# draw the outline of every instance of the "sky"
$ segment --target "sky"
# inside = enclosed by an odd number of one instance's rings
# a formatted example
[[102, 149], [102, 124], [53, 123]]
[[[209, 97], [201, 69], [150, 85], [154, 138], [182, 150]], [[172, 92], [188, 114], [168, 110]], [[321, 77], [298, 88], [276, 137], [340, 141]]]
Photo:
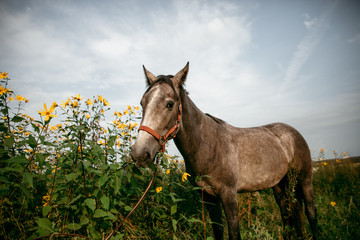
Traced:
[[[253, 127], [275, 122], [285, 122], [296, 128], [306, 139], [314, 155], [318, 155], [320, 147], [326, 149], [327, 157], [331, 158], [333, 150], [355, 156], [360, 154], [360, 2], [353, 0], [280, 0], [262, 1], [258, 0], [230, 1], [178, 0], [130, 1], [92, 1], [0, 0], [0, 71], [9, 73], [11, 80], [11, 89], [29, 99], [25, 111], [34, 116], [44, 103], [60, 102], [76, 94], [90, 98], [99, 94], [107, 98], [113, 110], [124, 110], [127, 105], [138, 106], [145, 89], [145, 81], [142, 65], [156, 75], [177, 73], [189, 60], [190, 69], [186, 83], [191, 98], [200, 109], [239, 127]], [[169, 153], [177, 153], [173, 144]]]

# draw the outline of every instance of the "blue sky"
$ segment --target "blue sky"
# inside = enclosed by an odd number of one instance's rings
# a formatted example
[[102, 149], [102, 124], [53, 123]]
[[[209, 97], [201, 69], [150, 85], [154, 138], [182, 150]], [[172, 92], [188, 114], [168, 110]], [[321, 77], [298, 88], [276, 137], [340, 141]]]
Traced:
[[154, 74], [174, 74], [190, 60], [190, 70], [186, 86], [190, 96], [200, 109], [222, 119], [235, 126], [246, 127], [262, 125], [273, 122], [285, 122], [297, 128], [303, 135], [316, 156], [321, 147], [327, 149], [328, 156], [332, 157], [332, 151], [347, 152], [354, 157], [360, 154], [360, 2], [345, 0], [341, 1], [321, 0], [304, 1], [286, 0], [260, 1], [47, 1], [2, 1], [0, 3], [0, 71], [7, 72], [12, 80], [11, 88], [18, 94], [26, 96], [30, 101], [26, 108], [28, 114], [35, 115], [44, 102], [50, 104], [54, 101], [60, 102], [75, 94], [90, 97], [100, 94], [108, 99], [113, 110], [123, 110], [127, 104], [138, 105], [145, 88], [145, 82], [142, 69], [143, 64]]

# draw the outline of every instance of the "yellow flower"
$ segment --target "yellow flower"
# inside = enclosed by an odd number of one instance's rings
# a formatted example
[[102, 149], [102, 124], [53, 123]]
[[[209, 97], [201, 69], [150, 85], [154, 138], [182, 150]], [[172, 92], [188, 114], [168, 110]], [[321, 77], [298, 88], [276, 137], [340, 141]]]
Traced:
[[0, 95], [2, 95], [6, 93], [11, 91], [11, 89], [5, 88], [0, 85]]
[[44, 102], [44, 110], [40, 111], [37, 112], [40, 114], [42, 115], [40, 116], [45, 116], [45, 121], [47, 121], [50, 119], [48, 118], [57, 117], [56, 115], [52, 114], [53, 113], [55, 109], [56, 103], [54, 102], [48, 111], [46, 104]]
[[115, 110], [114, 115], [117, 116], [119, 118], [121, 118], [122, 114], [120, 112], [116, 111]]
[[16, 98], [17, 101], [26, 101], [26, 98], [20, 95], [17, 95]]
[[139, 106], [137, 106], [136, 105], [135, 110], [139, 110]]
[[69, 105], [70, 100], [68, 97], [66, 102], [63, 101], [60, 105], [64, 108]]
[[5, 73], [0, 72], [0, 79], [7, 78], [8, 77], [8, 73], [4, 72]]
[[185, 172], [182, 176], [182, 181], [185, 182], [186, 181], [188, 176], [192, 176], [191, 175]]
[[76, 100], [73, 101], [72, 100], [70, 104], [72, 108], [76, 108], [79, 104], [80, 103]]
[[43, 204], [44, 202], [43, 206], [46, 206], [50, 204], [48, 203], [50, 200], [50, 196], [49, 195], [45, 195], [44, 197], [43, 195]]
[[336, 204], [336, 202], [332, 201], [331, 200], [330, 204], [333, 208]]
[[74, 96], [76, 97], [71, 97], [74, 99], [78, 101], [82, 100], [84, 97], [82, 97], [81, 99], [80, 94], [76, 95]]
[[87, 114], [84, 116], [88, 119], [91, 117], [89, 116], [91, 115]]
[[325, 166], [327, 165], [327, 162], [325, 162], [321, 163]]
[[133, 123], [129, 123], [129, 129], [131, 130], [138, 125], [137, 123], [131, 124]]
[[53, 131], [59, 129], [55, 126], [50, 126], [50, 130], [52, 130]]
[[91, 105], [93, 105], [93, 103], [91, 99], [88, 99], [86, 102], [86, 104], [90, 106]]
[[98, 99], [99, 101], [103, 101], [103, 97], [100, 95], [98, 95]]
[[165, 173], [168, 175], [170, 174], [171, 169], [167, 169]]
[[124, 111], [124, 115], [126, 115], [130, 113], [128, 112], [130, 111], [126, 110]]
[[9, 101], [13, 101], [14, 99], [11, 95], [9, 98]]
[[158, 193], [162, 191], [162, 187], [157, 187], [156, 189], [156, 193]]

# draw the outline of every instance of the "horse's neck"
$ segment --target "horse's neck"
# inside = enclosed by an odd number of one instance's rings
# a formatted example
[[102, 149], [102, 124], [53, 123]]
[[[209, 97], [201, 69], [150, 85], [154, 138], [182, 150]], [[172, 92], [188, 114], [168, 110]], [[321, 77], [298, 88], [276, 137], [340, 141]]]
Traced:
[[187, 160], [186, 158], [191, 159], [193, 154], [196, 152], [196, 146], [198, 146], [201, 141], [202, 135], [201, 128], [201, 124], [205, 116], [205, 114], [201, 112], [184, 91], [181, 92], [182, 106], [182, 116], [180, 128], [175, 139], [174, 138], [175, 143], [183, 157]]

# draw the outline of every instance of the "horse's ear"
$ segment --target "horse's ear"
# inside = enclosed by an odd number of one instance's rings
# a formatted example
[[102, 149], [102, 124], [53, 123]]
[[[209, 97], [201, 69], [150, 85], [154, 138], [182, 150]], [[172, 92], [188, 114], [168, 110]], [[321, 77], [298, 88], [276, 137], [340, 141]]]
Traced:
[[181, 70], [173, 77], [173, 81], [176, 86], [179, 86], [185, 83], [186, 79], [189, 69], [189, 62], [187, 62], [186, 66]]
[[148, 86], [157, 79], [153, 74], [146, 69], [144, 65], [143, 66], [143, 67], [146, 79], [146, 82]]

